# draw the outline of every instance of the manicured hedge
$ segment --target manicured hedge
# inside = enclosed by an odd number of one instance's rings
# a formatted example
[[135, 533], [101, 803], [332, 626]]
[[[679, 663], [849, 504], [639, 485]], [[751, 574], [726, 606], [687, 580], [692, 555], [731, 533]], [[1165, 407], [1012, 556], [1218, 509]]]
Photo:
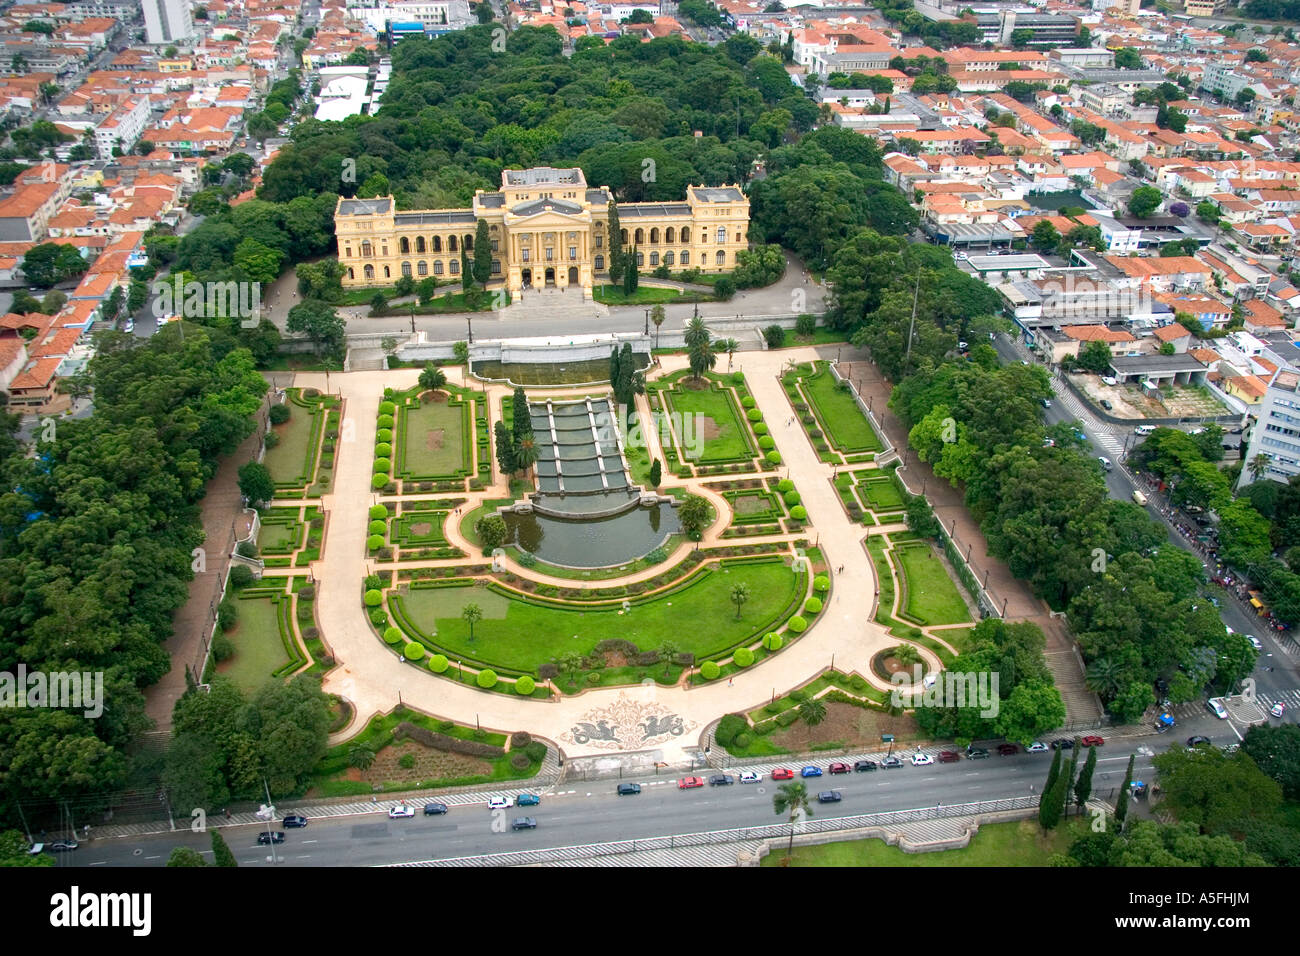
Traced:
[[770, 632], [763, 637], [763, 646], [770, 651], [778, 651], [783, 645], [783, 638], [774, 632]]
[[791, 490], [784, 493], [783, 498], [784, 501], [787, 506], [792, 507], [799, 505], [801, 501], [801, 495], [795, 490]]
[[395, 420], [391, 414], [380, 414], [378, 418], [377, 425], [377, 429], [392, 429]]
[[387, 474], [374, 474], [372, 478], [372, 489], [377, 490], [384, 488], [389, 483], [389, 478]]
[[824, 575], [819, 575], [814, 578], [813, 589], [818, 592], [825, 592], [829, 590], [830, 584], [828, 576]]
[[772, 450], [773, 451], [768, 451], [765, 457], [767, 462], [772, 465], [780, 465], [782, 459], [778, 451]]
[[806, 630], [808, 623], [802, 616], [796, 615], [791, 618], [788, 623], [789, 629], [795, 633], [801, 633]]
[[409, 661], [416, 661], [420, 660], [425, 656], [426, 650], [423, 645], [416, 642], [410, 642], [405, 645], [403, 652], [404, 658]]
[[757, 422], [759, 423], [754, 423], [752, 427], [755, 434], [759, 436], [767, 435], [769, 431], [769, 426], [764, 422]]
[[382, 427], [377, 430], [377, 442], [389, 443], [392, 439], [392, 432], [391, 428], [382, 428]]
[[790, 517], [799, 521], [807, 521], [807, 512], [805, 507], [801, 505], [796, 505], [790, 509]]
[[395, 413], [396, 409], [396, 405], [391, 401], [382, 401], [378, 407], [378, 413], [381, 415], [391, 415]]
[[713, 661], [706, 661], [701, 665], [700, 672], [701, 676], [707, 680], [714, 680], [719, 676], [720, 672], [719, 665]]
[[380, 457], [375, 459], [373, 469], [375, 473], [379, 473], [388, 474], [391, 470], [391, 462], [390, 458]]
[[384, 546], [385, 540], [383, 536], [378, 534], [368, 536], [367, 543], [367, 549], [371, 551], [377, 550]]
[[823, 605], [822, 601], [818, 598], [810, 596], [804, 604], [804, 609], [806, 613], [811, 614], [819, 613], [822, 609]]
[[442, 673], [448, 669], [449, 662], [446, 656], [442, 654], [434, 654], [428, 660], [427, 666], [433, 673]]
[[774, 449], [775, 445], [774, 439], [769, 435], [760, 435], [758, 439], [759, 448], [765, 451]]
[[777, 484], [777, 491], [784, 493], [793, 490], [795, 486], [793, 480], [786, 478], [788, 479], [781, 479]]
[[740, 667], [749, 667], [754, 661], [754, 656], [753, 651], [746, 647], [741, 647], [733, 654], [733, 660], [736, 665]]
[[521, 696], [530, 696], [533, 692], [535, 688], [535, 682], [533, 678], [526, 675], [517, 679], [514, 686], [515, 692]]
[[490, 669], [484, 669], [477, 674], [476, 679], [477, 685], [481, 688], [488, 689], [494, 686], [498, 680], [496, 673]]
[[368, 514], [370, 519], [386, 519], [389, 514], [388, 510], [385, 506], [376, 504], [370, 508]]
[[400, 628], [394, 626], [390, 626], [383, 632], [383, 640], [390, 645], [398, 644], [403, 638], [403, 633]]
[[465, 740], [434, 732], [407, 722], [402, 722], [393, 730], [394, 739], [409, 738], [429, 748], [459, 753], [472, 756], [495, 758], [503, 755], [504, 748], [471, 740]]
[[756, 408], [749, 408], [745, 414], [747, 419], [751, 422], [757, 422], [762, 420], [762, 412]]
[[377, 457], [390, 458], [392, 449], [391, 444], [386, 442], [381, 442], [376, 445], [375, 454]]
[[364, 598], [364, 604], [368, 607], [378, 607], [382, 602], [382, 591], [375, 589], [365, 591]]
[[387, 522], [383, 520], [378, 519], [370, 521], [368, 528], [369, 534], [374, 535], [383, 535], [387, 530]]

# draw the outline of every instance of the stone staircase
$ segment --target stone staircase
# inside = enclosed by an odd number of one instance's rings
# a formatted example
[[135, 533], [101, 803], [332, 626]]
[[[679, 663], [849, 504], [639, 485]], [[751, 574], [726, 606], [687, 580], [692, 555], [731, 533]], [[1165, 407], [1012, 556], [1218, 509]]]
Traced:
[[561, 290], [552, 288], [548, 289], [527, 289], [514, 295], [512, 303], [497, 314], [502, 319], [508, 318], [565, 320], [577, 317], [587, 318], [608, 316], [610, 312], [608, 307], [593, 300], [584, 298], [580, 289]]
[[349, 350], [346, 367], [349, 371], [384, 370], [386, 355], [382, 349], [369, 349], [360, 348]]

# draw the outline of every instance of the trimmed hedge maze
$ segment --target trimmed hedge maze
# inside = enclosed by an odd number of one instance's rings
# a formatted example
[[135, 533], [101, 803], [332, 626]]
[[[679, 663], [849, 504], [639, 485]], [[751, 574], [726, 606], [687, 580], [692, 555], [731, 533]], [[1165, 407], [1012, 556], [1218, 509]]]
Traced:
[[286, 389], [286, 407], [290, 408], [290, 418], [286, 423], [272, 428], [278, 443], [267, 449], [263, 462], [270, 472], [278, 498], [318, 497], [328, 490], [338, 434], [340, 415], [338, 398], [321, 394], [314, 389]]

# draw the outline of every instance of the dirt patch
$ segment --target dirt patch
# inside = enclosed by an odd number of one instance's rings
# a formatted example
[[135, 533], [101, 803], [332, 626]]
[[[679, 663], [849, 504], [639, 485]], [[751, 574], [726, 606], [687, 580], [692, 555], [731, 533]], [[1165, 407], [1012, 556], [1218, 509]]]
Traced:
[[[492, 771], [492, 763], [478, 758], [427, 748], [410, 739], [381, 749], [371, 766], [360, 774], [359, 779], [372, 784], [380, 784], [390, 782], [410, 782], [443, 778], [456, 778], [477, 775], [489, 775]], [[399, 762], [402, 756], [409, 753], [415, 756], [415, 763], [410, 769], [402, 767]]]
[[630, 662], [626, 656], [616, 651], [604, 651], [603, 655], [605, 663], [604, 666], [608, 668], [619, 668], [628, 666]]
[[697, 379], [692, 376], [688, 376], [679, 381], [678, 387], [690, 390], [699, 391], [705, 390], [710, 387], [710, 383], [708, 379], [702, 377]]
[[841, 741], [845, 747], [857, 749], [881, 748], [881, 734], [894, 734], [897, 741], [917, 738], [919, 732], [914, 719], [906, 715], [894, 716], [875, 710], [869, 710], [849, 704], [830, 702], [826, 704], [826, 719], [820, 724], [811, 728], [800, 720], [770, 738], [774, 743], [796, 752], [805, 751], [815, 745]]
[[414, 523], [410, 527], [411, 534], [416, 537], [421, 537], [429, 535], [432, 530], [432, 524], [428, 522]]
[[421, 400], [425, 403], [446, 403], [450, 397], [449, 393], [442, 391], [426, 391], [421, 394]]
[[712, 418], [701, 414], [699, 422], [699, 429], [701, 437], [705, 440], [710, 440], [715, 439], [721, 436], [722, 430]]
[[439, 451], [444, 447], [445, 429], [429, 429], [426, 435], [426, 450], [433, 451]]

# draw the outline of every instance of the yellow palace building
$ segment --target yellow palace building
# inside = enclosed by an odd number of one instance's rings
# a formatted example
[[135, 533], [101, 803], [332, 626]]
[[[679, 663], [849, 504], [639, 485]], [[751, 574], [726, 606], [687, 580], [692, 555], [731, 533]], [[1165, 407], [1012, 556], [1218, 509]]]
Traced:
[[[589, 298], [594, 282], [607, 281], [609, 189], [588, 187], [581, 169], [535, 168], [503, 171], [500, 191], [477, 191], [470, 209], [398, 211], [392, 196], [367, 199], [339, 198], [335, 218], [339, 262], [344, 266], [343, 287], [386, 286], [407, 274], [417, 282], [431, 275], [441, 283], [459, 282], [462, 250], [472, 251], [478, 219], [487, 221], [492, 250], [492, 281], [502, 281], [512, 294], [528, 288], [577, 286]], [[664, 264], [674, 270], [696, 267], [705, 272], [729, 272], [736, 266], [736, 254], [748, 247], [749, 202], [737, 185], [715, 187], [689, 186], [684, 203], [625, 203], [617, 206], [624, 249], [635, 245], [639, 269], [650, 270]]]

